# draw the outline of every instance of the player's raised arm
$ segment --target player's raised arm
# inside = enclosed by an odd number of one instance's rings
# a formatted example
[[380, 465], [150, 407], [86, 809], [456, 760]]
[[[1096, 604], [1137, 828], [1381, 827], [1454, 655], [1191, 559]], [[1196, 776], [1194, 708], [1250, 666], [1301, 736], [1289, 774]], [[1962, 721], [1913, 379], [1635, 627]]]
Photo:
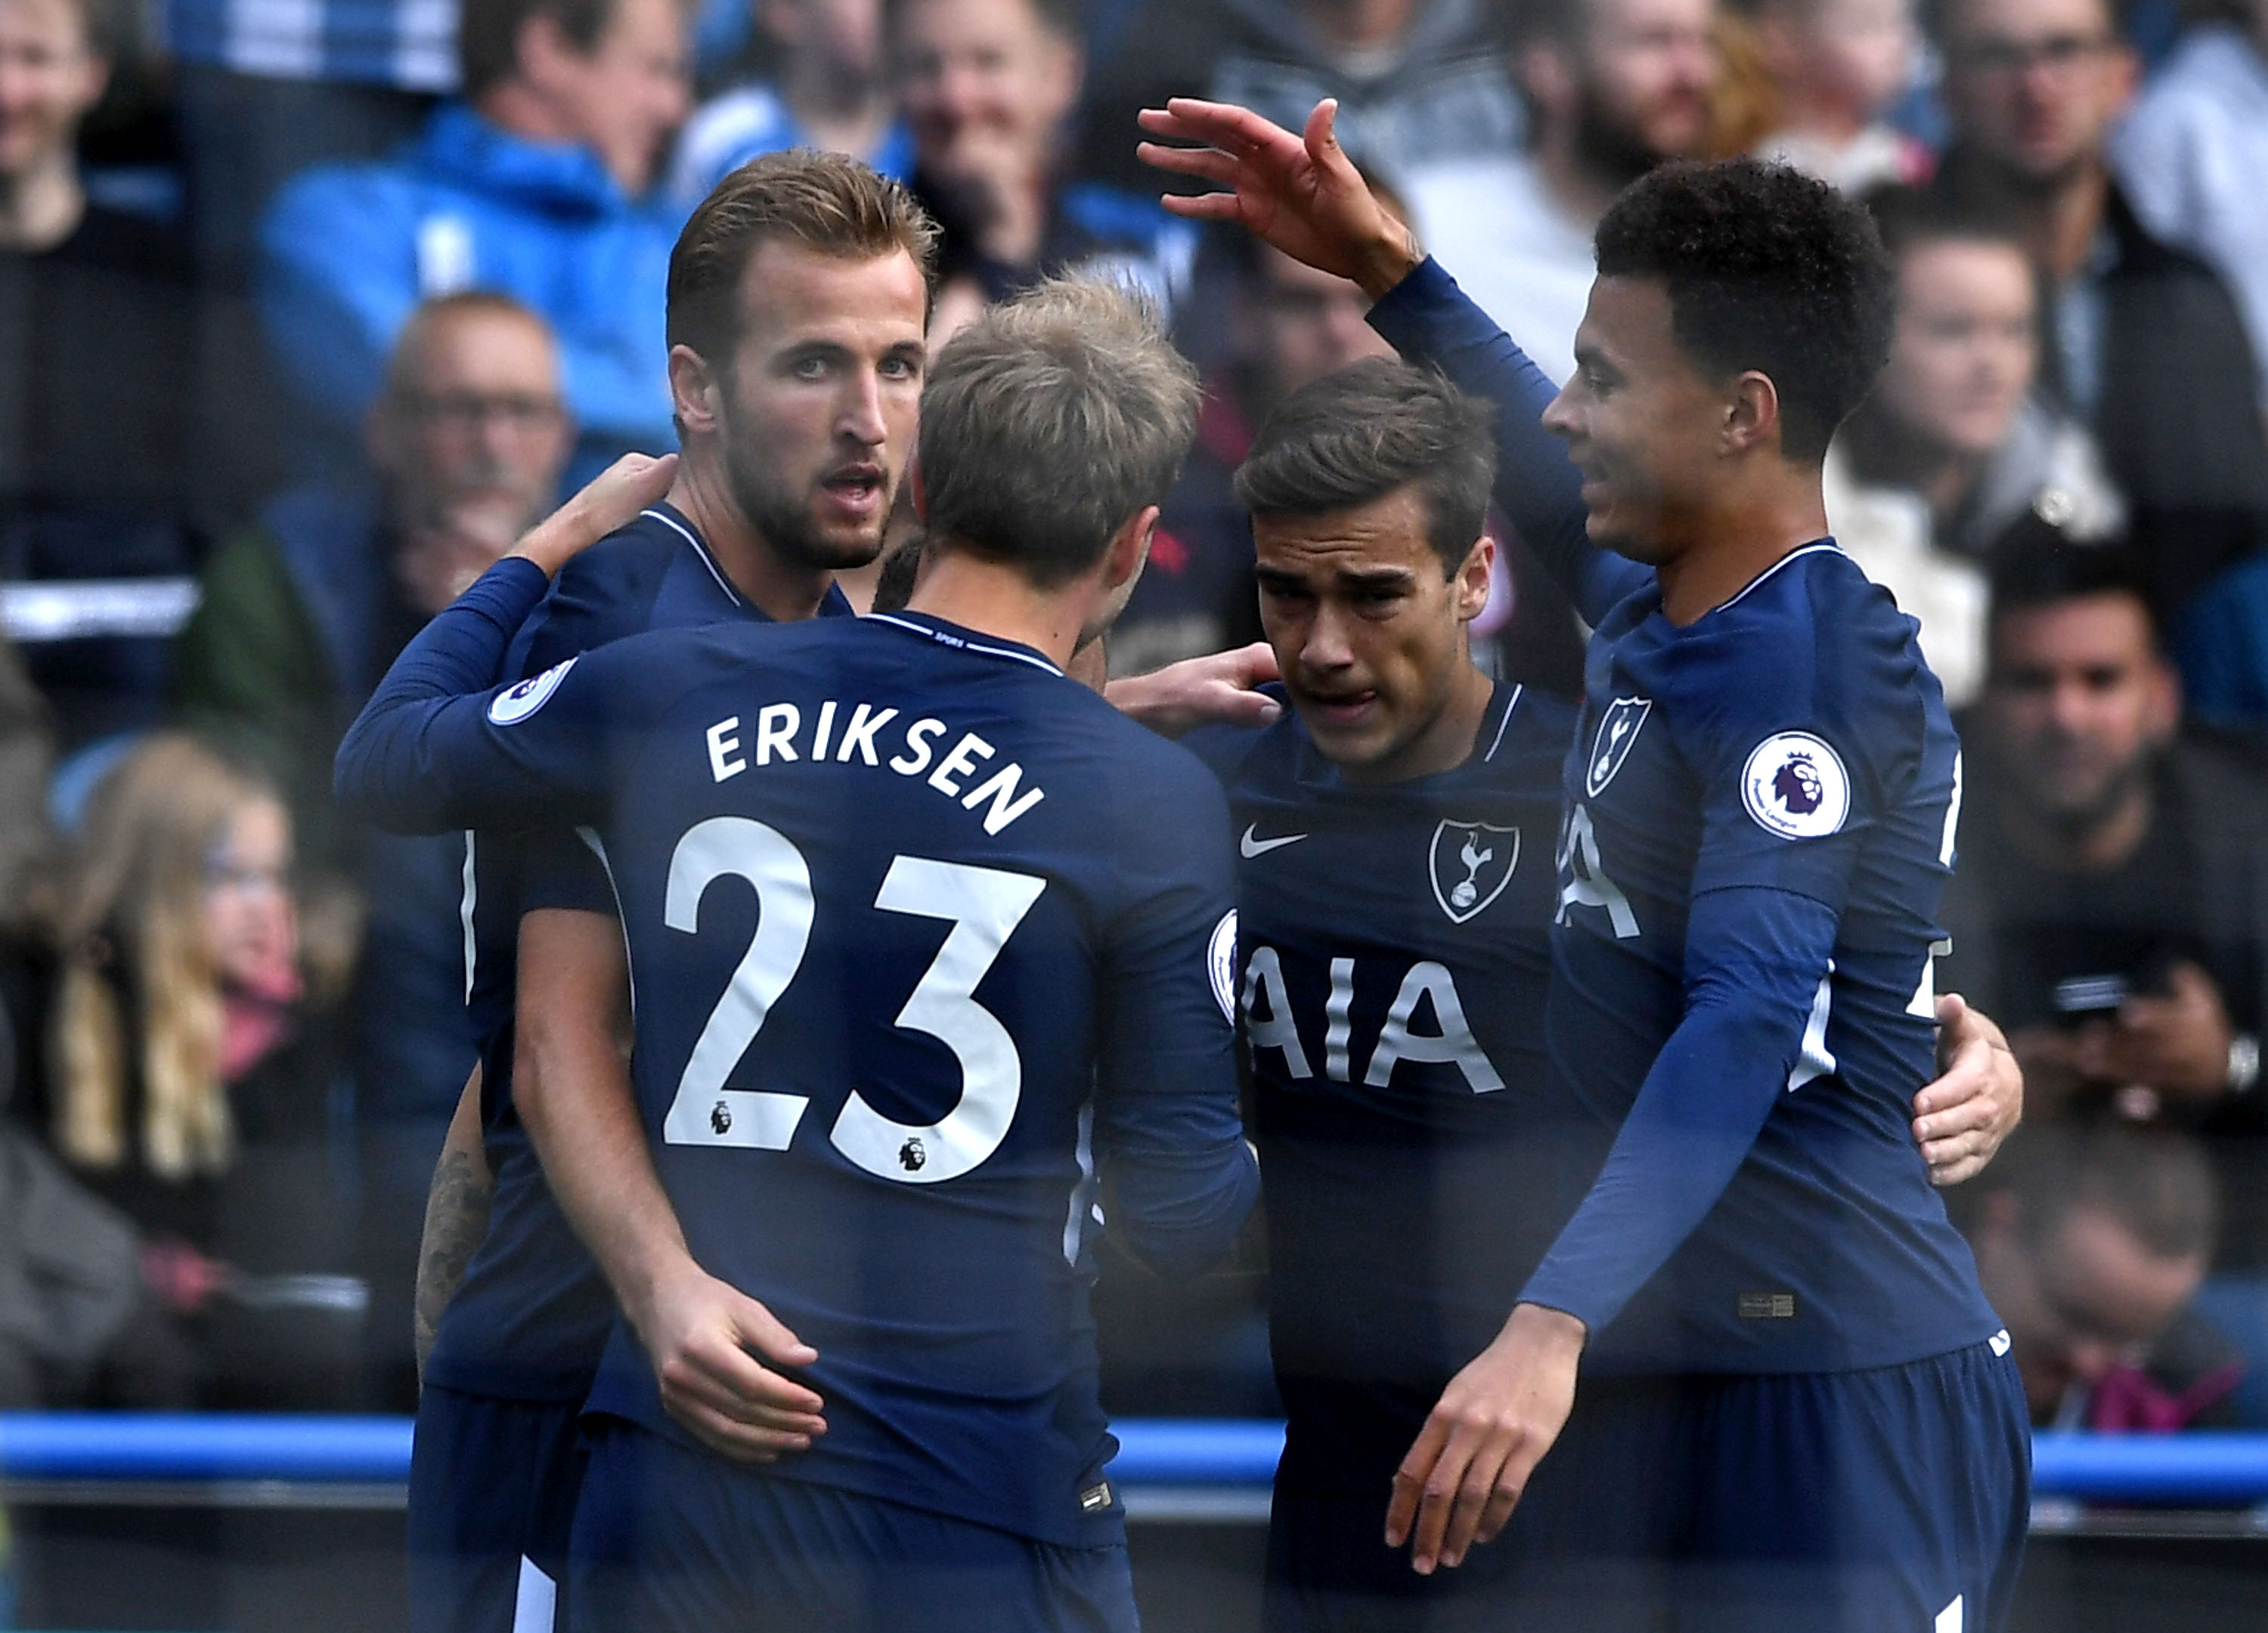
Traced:
[[1407, 359], [1437, 365], [1462, 389], [1496, 403], [1499, 411], [1497, 503], [1594, 623], [1644, 570], [1589, 545], [1580, 476], [1540, 417], [1559, 389], [1420, 247], [1406, 225], [1381, 206], [1335, 138], [1336, 101], [1320, 102], [1298, 136], [1243, 107], [1175, 98], [1139, 115], [1145, 130], [1183, 145], [1146, 141], [1138, 149], [1144, 160], [1159, 168], [1210, 181], [1222, 190], [1196, 196], [1166, 195], [1166, 209], [1197, 219], [1236, 222], [1296, 260], [1355, 282], [1373, 301], [1370, 321]]

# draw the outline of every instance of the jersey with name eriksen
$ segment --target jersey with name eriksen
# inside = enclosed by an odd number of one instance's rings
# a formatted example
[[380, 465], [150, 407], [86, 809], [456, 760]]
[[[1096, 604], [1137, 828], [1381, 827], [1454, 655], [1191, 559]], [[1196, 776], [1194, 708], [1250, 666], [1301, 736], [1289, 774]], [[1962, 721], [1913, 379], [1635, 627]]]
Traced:
[[[1743, 1157], [1691, 1232], [1593, 1339], [1586, 1365], [1602, 1371], [1814, 1372], [1897, 1365], [1987, 1340], [2000, 1325], [1978, 1291], [1972, 1258], [1931, 1187], [1910, 1131], [1911, 1096], [1933, 1073], [1932, 960], [1939, 897], [1954, 860], [1960, 745], [1905, 618], [1830, 541], [1793, 551], [1731, 601], [1683, 628], [1667, 621], [1649, 577], [1604, 616], [1589, 651], [1585, 707], [1567, 763], [1549, 1036], [1556, 1091], [1629, 1149], [1643, 1136], [1661, 1175]], [[1667, 1119], [1632, 1109], [1672, 1034], [1697, 1014], [1742, 1012], [1742, 957], [1789, 989], [1786, 1056], [1677, 1062], [1688, 1096]], [[1646, 1255], [1628, 1250], [1666, 1203], [1631, 1188], [1640, 1169], [1610, 1161], [1590, 1202], [1537, 1276], [1542, 1301], [1571, 1309]], [[1696, 975], [1687, 932], [1706, 916], [1726, 968]], [[1821, 955], [1797, 971], [1774, 954], [1793, 926]]]
[[[482, 1048], [482, 1147], [495, 1184], [486, 1231], [440, 1320], [424, 1377], [447, 1389], [512, 1399], [578, 1403], [586, 1394], [615, 1313], [611, 1291], [552, 1197], [511, 1095], [519, 919], [528, 906], [614, 912], [612, 887], [581, 840], [564, 829], [525, 835], [494, 832], [474, 836], [467, 883], [467, 1006]], [[572, 559], [512, 642], [498, 680], [524, 680], [580, 653], [647, 630], [771, 621], [735, 590], [688, 519], [673, 506], [660, 503]], [[849, 616], [851, 610], [837, 589], [828, 589], [820, 615]]]
[[1444, 1383], [1501, 1328], [1557, 1218], [1538, 1210], [1537, 1170], [1549, 1147], [1539, 1114], [1559, 772], [1573, 724], [1571, 705], [1517, 687], [1496, 688], [1468, 761], [1450, 770], [1399, 783], [1352, 783], [1317, 748], [1294, 713], [1260, 732], [1207, 732], [1188, 740], [1223, 778], [1239, 836], [1237, 971], [1270, 1234], [1270, 1342], [1292, 1431], [1286, 1477], [1374, 1494], [1398, 1463]]
[[[1233, 903], [1225, 801], [1197, 761], [1132, 725], [1031, 651], [911, 615], [753, 629], [742, 624], [620, 642], [431, 724], [419, 752], [461, 774], [490, 817], [541, 811], [598, 826], [630, 946], [638, 1041], [632, 1071], [659, 1172], [698, 1262], [762, 1301], [821, 1354], [806, 1379], [825, 1401], [828, 1432], [773, 1473], [841, 1486], [1063, 1544], [1090, 1545], [1120, 1534], [1081, 1282], [1071, 1262], [1088, 1197], [1079, 1157], [1084, 1123], [1113, 1186], [1112, 1228], [1162, 1268], [1185, 1269], [1226, 1248], [1253, 1195], [1254, 1174], [1235, 1115], [1233, 1028], [1208, 958]], [[589, 1406], [681, 1438], [661, 1408], [646, 1357], [618, 1327]]]

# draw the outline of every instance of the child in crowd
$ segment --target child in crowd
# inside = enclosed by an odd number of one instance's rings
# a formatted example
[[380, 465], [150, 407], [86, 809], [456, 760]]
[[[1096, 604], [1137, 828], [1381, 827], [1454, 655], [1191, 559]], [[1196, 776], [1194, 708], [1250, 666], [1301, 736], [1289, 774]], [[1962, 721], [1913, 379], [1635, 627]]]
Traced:
[[166, 1307], [197, 1397], [213, 1406], [338, 1408], [353, 1405], [356, 1342], [364, 1296], [344, 1276], [343, 1217], [330, 1141], [331, 1055], [327, 1031], [309, 998], [291, 880], [291, 818], [270, 788], [181, 735], [150, 737], [97, 790], [73, 850], [55, 915], [56, 967], [48, 1018], [47, 1120], [57, 1153], [85, 1184], [132, 1221], [141, 1238], [144, 1276]]

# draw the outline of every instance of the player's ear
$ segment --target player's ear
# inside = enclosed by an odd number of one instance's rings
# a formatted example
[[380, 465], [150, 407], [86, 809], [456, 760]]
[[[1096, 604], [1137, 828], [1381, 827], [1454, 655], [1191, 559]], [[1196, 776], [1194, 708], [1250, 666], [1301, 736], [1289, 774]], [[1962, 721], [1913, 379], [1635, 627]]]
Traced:
[[1159, 506], [1147, 506], [1129, 519], [1113, 537], [1107, 553], [1104, 588], [1111, 592], [1128, 585], [1138, 577], [1146, 562], [1160, 511]]
[[689, 347], [680, 343], [670, 348], [667, 364], [674, 413], [683, 434], [716, 432], [721, 418], [721, 384], [705, 359]]
[[1452, 590], [1458, 622], [1468, 622], [1478, 616], [1487, 606], [1497, 553], [1496, 541], [1485, 533], [1476, 541], [1453, 575]]
[[1778, 438], [1780, 429], [1780, 407], [1776, 386], [1768, 376], [1759, 371], [1746, 371], [1734, 379], [1725, 403], [1719, 437], [1720, 452], [1729, 455], [1743, 453]]

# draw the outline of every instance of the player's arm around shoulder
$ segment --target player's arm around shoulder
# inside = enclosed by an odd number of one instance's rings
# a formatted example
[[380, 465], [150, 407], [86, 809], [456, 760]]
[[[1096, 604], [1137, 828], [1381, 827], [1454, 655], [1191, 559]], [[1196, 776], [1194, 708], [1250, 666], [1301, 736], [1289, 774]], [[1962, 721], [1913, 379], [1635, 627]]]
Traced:
[[652, 1365], [665, 1409], [711, 1448], [738, 1460], [765, 1462], [805, 1448], [825, 1429], [819, 1396], [763, 1364], [807, 1365], [818, 1357], [757, 1302], [704, 1271], [690, 1254], [676, 1215], [657, 1174], [629, 1074], [625, 1040], [627, 967], [620, 928], [609, 915], [547, 907], [526, 914], [521, 921], [514, 1094], [555, 1195], [608, 1280]]
[[1174, 745], [1144, 739], [1126, 752], [1110, 780], [1112, 872], [1116, 891], [1102, 931], [1095, 1136], [1113, 1219], [1138, 1253], [1163, 1275], [1183, 1276], [1202, 1270], [1231, 1250], [1257, 1195], [1257, 1165], [1238, 1116], [1233, 980], [1235, 953], [1234, 876], [1228, 806], [1215, 775], [1194, 756]]
[[[561, 565], [666, 491], [676, 461], [631, 455], [619, 460], [541, 525], [410, 641], [346, 734], [335, 763], [335, 791], [342, 804], [385, 828], [414, 834], [559, 814], [556, 796], [595, 793], [593, 739], [619, 687], [596, 673], [572, 680], [573, 658], [505, 688], [490, 685], [510, 644]], [[541, 726], [524, 730], [556, 696], [564, 696]], [[606, 666], [638, 673], [617, 658]]]

